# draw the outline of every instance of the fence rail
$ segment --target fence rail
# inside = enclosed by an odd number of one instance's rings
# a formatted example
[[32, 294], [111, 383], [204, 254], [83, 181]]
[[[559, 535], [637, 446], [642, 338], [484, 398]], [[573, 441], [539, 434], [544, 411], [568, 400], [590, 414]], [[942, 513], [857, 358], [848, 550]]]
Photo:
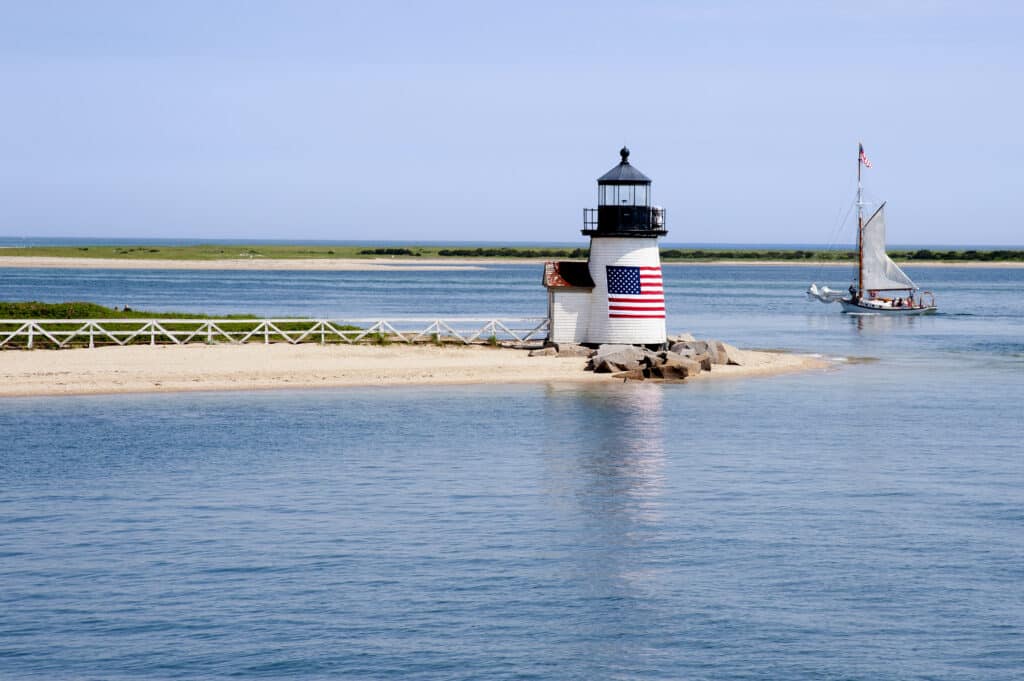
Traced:
[[0, 349], [95, 347], [99, 345], [225, 343], [233, 344], [286, 342], [291, 344], [320, 343], [399, 342], [403, 343], [440, 342], [469, 344], [483, 342], [503, 342], [524, 343], [544, 340], [548, 330], [548, 318], [457, 318], [259, 319], [84, 319], [0, 320]]

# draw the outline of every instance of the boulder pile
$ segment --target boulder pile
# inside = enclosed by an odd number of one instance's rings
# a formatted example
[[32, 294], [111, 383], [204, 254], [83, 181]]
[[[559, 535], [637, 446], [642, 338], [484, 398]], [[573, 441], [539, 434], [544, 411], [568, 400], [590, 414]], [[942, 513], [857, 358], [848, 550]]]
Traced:
[[635, 345], [605, 344], [594, 349], [574, 344], [556, 344], [530, 352], [530, 356], [588, 357], [586, 369], [599, 373], [607, 373], [626, 380], [640, 380], [653, 379], [665, 381], [681, 381], [705, 371], [711, 371], [713, 365], [742, 365], [744, 361], [742, 351], [726, 343], [716, 340], [696, 340], [691, 334], [683, 334], [669, 338], [665, 346], [657, 350]]

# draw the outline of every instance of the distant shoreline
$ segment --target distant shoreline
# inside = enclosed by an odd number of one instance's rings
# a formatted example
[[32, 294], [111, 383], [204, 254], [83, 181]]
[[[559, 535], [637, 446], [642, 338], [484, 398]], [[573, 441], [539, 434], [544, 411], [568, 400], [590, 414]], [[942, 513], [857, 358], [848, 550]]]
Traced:
[[[30, 268], [45, 269], [112, 269], [127, 270], [150, 269], [162, 270], [283, 271], [441, 271], [480, 270], [492, 265], [538, 265], [552, 258], [502, 258], [492, 257], [470, 258], [392, 258], [356, 259], [244, 258], [207, 260], [181, 260], [79, 257], [69, 256], [0, 256], [0, 269]], [[767, 260], [662, 260], [663, 266], [791, 266], [807, 268], [812, 267], [854, 267], [855, 263], [846, 261]], [[898, 261], [901, 265], [914, 268], [960, 268], [1011, 269], [1024, 268], [1024, 261]]]
[[0, 256], [0, 268], [83, 269], [160, 269], [164, 270], [283, 271], [431, 271], [482, 270], [482, 261], [438, 260], [344, 259], [248, 259], [193, 260], [126, 259], [50, 256]]

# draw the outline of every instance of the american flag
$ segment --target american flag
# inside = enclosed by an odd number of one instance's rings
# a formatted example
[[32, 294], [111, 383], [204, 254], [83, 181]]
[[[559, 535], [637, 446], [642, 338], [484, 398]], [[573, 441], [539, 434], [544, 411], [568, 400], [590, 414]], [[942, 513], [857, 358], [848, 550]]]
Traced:
[[859, 145], [859, 159], [862, 164], [867, 168], [871, 168], [871, 164], [866, 155], [862, 145]]
[[665, 308], [662, 274], [660, 266], [652, 267], [606, 266], [609, 318], [634, 318], [665, 319]]

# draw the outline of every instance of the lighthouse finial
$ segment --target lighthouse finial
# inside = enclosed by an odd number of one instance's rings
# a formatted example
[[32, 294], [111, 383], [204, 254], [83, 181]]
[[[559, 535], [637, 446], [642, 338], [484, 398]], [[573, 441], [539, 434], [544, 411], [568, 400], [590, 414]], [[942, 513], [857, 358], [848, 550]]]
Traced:
[[619, 153], [621, 157], [621, 164], [628, 164], [628, 158], [630, 154], [630, 150], [625, 146], [623, 146]]

